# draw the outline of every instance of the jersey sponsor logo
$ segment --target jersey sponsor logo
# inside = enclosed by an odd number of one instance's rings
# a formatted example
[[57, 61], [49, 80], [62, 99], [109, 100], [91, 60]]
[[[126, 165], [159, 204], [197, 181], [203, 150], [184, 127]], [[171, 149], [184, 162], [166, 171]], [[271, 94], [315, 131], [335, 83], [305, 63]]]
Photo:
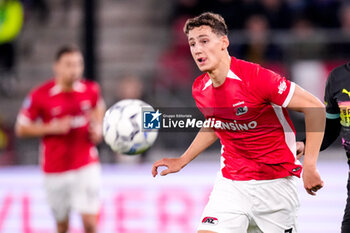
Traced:
[[210, 118], [205, 121], [205, 123], [206, 125], [203, 124], [204, 127], [208, 127], [213, 128], [220, 130], [224, 130], [241, 131], [245, 131], [256, 128], [257, 127], [257, 123], [256, 121], [252, 121], [247, 123], [238, 123], [236, 120], [232, 121], [226, 122], [219, 120], [214, 119], [216, 118]]
[[87, 118], [83, 115], [79, 115], [81, 116], [74, 116], [71, 121], [71, 127], [73, 128], [77, 128], [84, 127], [88, 122]]
[[242, 107], [238, 107], [236, 113], [237, 117], [238, 116], [242, 115], [248, 112], [248, 107], [246, 106]]
[[344, 88], [342, 91], [342, 93], [347, 94], [349, 97], [350, 99], [350, 92]]
[[345, 127], [350, 127], [350, 101], [341, 101], [343, 102], [338, 102], [338, 104], [340, 111], [340, 124]]
[[218, 219], [214, 217], [204, 217], [202, 221], [203, 224], [217, 225], [218, 223]]
[[240, 102], [234, 104], [231, 106], [235, 107], [239, 105], [244, 104], [244, 101], [240, 101]]
[[293, 228], [291, 228], [286, 230], [285, 229], [284, 233], [292, 233]]
[[282, 94], [287, 88], [286, 82], [285, 81], [281, 81], [278, 87], [278, 94]]

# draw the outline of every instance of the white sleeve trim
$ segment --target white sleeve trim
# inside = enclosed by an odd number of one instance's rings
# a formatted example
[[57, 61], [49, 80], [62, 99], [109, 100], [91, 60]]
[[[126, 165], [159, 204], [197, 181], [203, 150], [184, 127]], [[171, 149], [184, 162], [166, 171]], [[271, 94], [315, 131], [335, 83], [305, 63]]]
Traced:
[[291, 84], [289, 92], [283, 104], [282, 103], [282, 107], [286, 108], [290, 102], [293, 96], [295, 89], [295, 83], [293, 82], [291, 82]]

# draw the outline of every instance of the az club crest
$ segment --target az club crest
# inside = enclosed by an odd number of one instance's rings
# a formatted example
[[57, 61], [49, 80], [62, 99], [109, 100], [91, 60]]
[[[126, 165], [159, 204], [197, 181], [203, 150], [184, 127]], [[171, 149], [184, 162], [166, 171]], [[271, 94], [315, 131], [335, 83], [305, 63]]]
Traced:
[[236, 111], [236, 115], [239, 116], [244, 114], [248, 112], [248, 107], [246, 106], [242, 107], [238, 107]]

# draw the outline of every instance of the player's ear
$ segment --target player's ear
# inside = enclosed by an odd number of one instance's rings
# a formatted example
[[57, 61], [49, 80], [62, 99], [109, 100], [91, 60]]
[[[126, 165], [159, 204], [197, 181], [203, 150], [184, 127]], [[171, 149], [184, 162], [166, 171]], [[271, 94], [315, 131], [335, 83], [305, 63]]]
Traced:
[[226, 36], [222, 36], [221, 38], [222, 42], [222, 48], [220, 49], [224, 50], [227, 49], [229, 45], [229, 41], [228, 36], [224, 35]]

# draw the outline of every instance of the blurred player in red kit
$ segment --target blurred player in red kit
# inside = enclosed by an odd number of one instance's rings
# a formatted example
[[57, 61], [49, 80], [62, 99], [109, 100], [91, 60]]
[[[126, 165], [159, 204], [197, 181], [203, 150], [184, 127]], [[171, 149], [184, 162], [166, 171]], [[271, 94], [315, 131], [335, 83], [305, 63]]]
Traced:
[[184, 30], [187, 36], [192, 56], [200, 70], [204, 73], [195, 80], [192, 89], [193, 96], [199, 109], [210, 123], [210, 127], [201, 129], [192, 143], [183, 155], [178, 158], [164, 158], [154, 163], [152, 169], [153, 177], [158, 174], [157, 169], [161, 166], [167, 167], [160, 175], [165, 175], [179, 171], [219, 138], [222, 144], [221, 167], [208, 203], [203, 212], [202, 218], [198, 228], [198, 233], [244, 233], [248, 232], [287, 233], [297, 233], [297, 225], [296, 221], [299, 202], [296, 185], [297, 179], [301, 175], [302, 167], [296, 157], [297, 145], [295, 139], [295, 131], [286, 109], [287, 108], [304, 113], [305, 119], [307, 140], [303, 165], [303, 180], [306, 191], [312, 195], [324, 185], [316, 168], [316, 164], [324, 131], [325, 119], [325, 108], [321, 101], [294, 83], [275, 73], [256, 64], [237, 59], [230, 56], [227, 49], [229, 44], [227, 27], [223, 18], [219, 15], [211, 13], [204, 13], [199, 16], [188, 20], [185, 25]]
[[97, 221], [97, 216], [100, 206], [99, 192], [100, 184], [100, 168], [97, 148], [94, 146], [102, 140], [102, 122], [105, 109], [105, 105], [100, 93], [99, 84], [82, 79], [84, 67], [82, 52], [76, 46], [64, 46], [58, 50], [53, 68], [55, 77], [32, 90], [25, 100], [17, 118], [16, 127], [16, 134], [21, 137], [41, 137], [41, 163], [44, 174], [44, 181], [48, 202], [53, 212], [57, 225], [57, 232], [62, 233], [68, 232], [69, 226], [69, 213], [72, 208], [81, 214], [84, 227], [86, 233], [96, 233]]

